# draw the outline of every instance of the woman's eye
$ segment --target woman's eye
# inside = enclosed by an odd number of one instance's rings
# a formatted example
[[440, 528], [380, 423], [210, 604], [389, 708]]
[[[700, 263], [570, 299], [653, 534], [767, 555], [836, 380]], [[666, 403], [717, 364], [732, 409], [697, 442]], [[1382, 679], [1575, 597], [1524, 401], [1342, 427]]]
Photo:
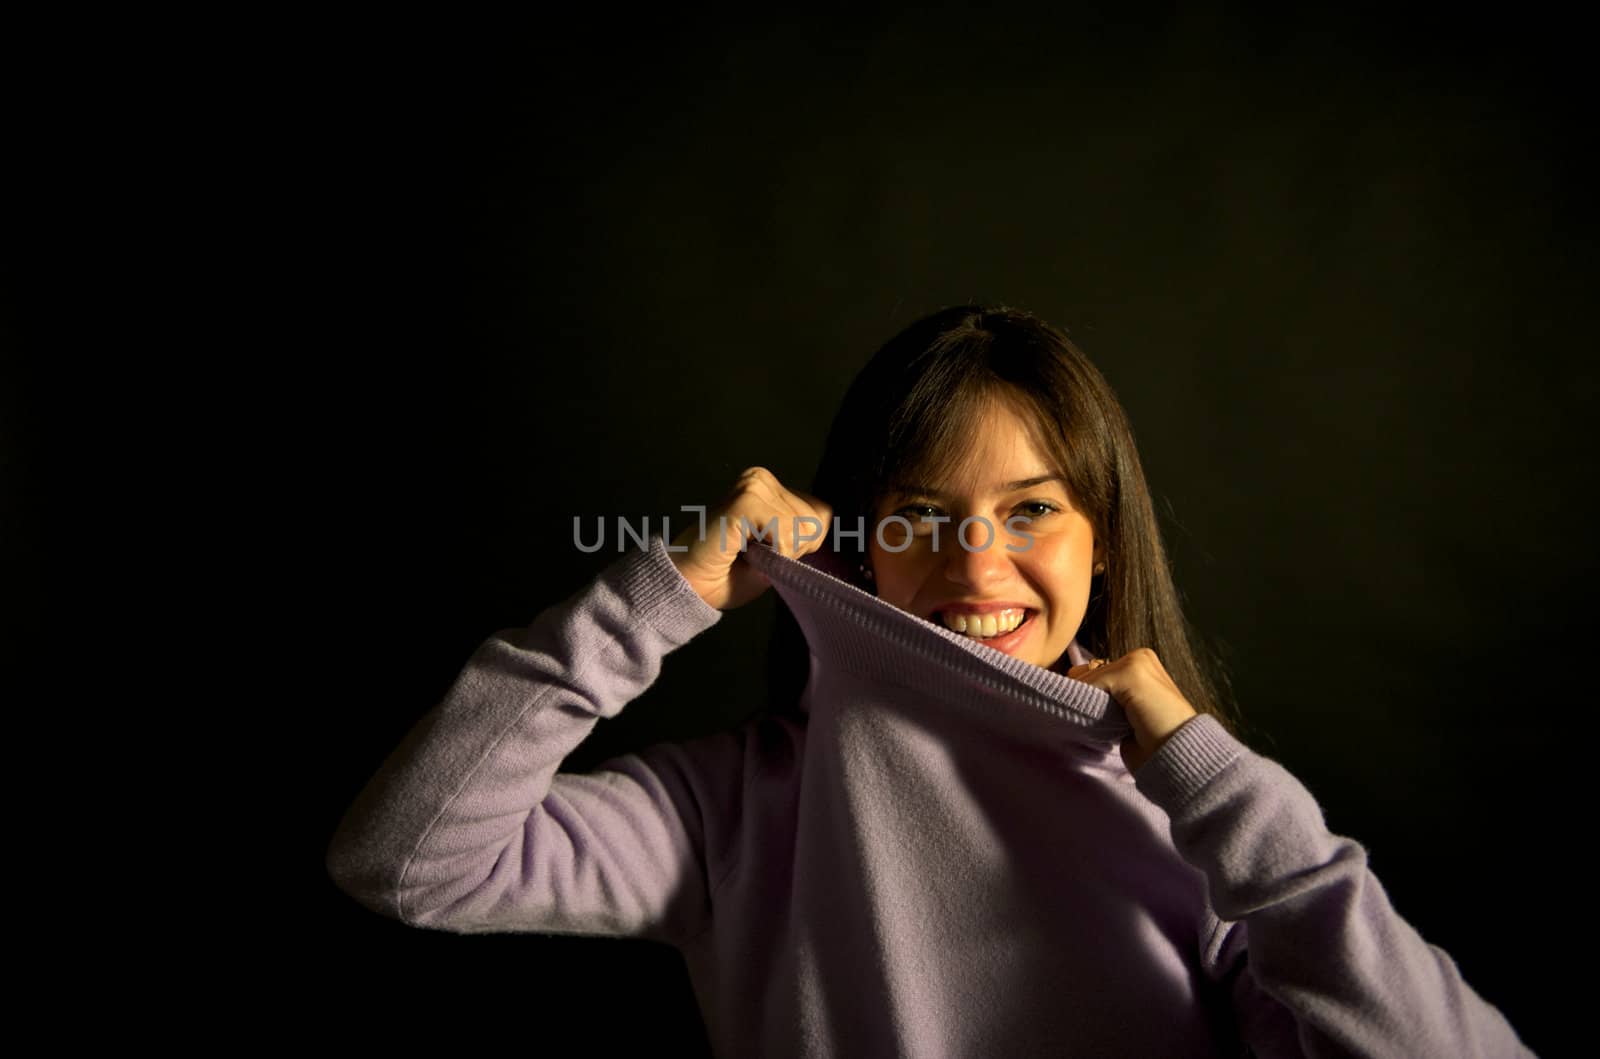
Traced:
[[1057, 510], [1056, 506], [1050, 503], [1041, 501], [1031, 501], [1019, 505], [1019, 510], [1026, 516], [1032, 518], [1042, 517]]
[[937, 517], [938, 509], [932, 505], [922, 504], [914, 504], [902, 507], [895, 513], [910, 519], [914, 523], [919, 519]]

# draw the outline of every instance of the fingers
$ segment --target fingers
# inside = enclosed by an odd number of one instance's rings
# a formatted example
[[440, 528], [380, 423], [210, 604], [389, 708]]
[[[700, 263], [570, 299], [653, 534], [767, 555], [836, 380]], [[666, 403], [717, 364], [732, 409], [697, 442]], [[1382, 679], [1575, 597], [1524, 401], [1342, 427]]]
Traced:
[[688, 582], [709, 605], [726, 610], [744, 605], [771, 585], [769, 579], [738, 559], [753, 536], [787, 557], [797, 558], [822, 547], [832, 523], [832, 508], [813, 496], [788, 489], [770, 470], [755, 465], [742, 471], [727, 494], [701, 524], [687, 528], [675, 543], [687, 550], [674, 550], [671, 559]]
[[1115, 669], [1119, 682], [1132, 685], [1158, 684], [1176, 694], [1182, 694], [1155, 652], [1149, 647], [1136, 648], [1113, 660], [1095, 659], [1074, 669], [1082, 669], [1085, 674], [1093, 673], [1101, 669]]
[[755, 466], [746, 469], [739, 476], [719, 517], [728, 520], [730, 548], [735, 549], [747, 538], [754, 537], [767, 542], [781, 554], [795, 559], [821, 548], [831, 527], [832, 509], [828, 504], [813, 496], [787, 487], [767, 468]]

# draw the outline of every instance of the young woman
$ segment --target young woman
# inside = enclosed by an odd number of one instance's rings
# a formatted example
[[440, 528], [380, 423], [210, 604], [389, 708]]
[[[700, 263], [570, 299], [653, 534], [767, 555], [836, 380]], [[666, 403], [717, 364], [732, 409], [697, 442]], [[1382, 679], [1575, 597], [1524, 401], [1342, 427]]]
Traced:
[[[1529, 1055], [1504, 1017], [1464, 983], [1453, 961], [1396, 915], [1357, 842], [1328, 833], [1314, 799], [1284, 768], [1245, 746], [1182, 618], [1128, 423], [1105, 380], [1061, 332], [1017, 310], [960, 305], [920, 320], [880, 349], [846, 394], [810, 493], [792, 489], [758, 466], [744, 472], [704, 525], [624, 555], [578, 595], [480, 646], [444, 700], [410, 732], [347, 813], [327, 853], [338, 886], [378, 912], [427, 929], [639, 936], [673, 944], [683, 953], [716, 1052], [731, 1055]], [[654, 681], [664, 656], [771, 586], [782, 598], [772, 707], [734, 731], [619, 756], [582, 775], [557, 771], [599, 718], [613, 716]]]

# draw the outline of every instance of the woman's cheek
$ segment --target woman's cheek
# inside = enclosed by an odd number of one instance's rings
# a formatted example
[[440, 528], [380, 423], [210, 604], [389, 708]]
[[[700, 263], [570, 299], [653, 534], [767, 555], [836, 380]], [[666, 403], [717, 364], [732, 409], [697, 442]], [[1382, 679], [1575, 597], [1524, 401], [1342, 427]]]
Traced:
[[875, 593], [880, 599], [903, 610], [914, 611], [917, 595], [921, 588], [924, 580], [919, 574], [920, 564], [908, 553], [894, 554], [880, 553], [875, 562]]

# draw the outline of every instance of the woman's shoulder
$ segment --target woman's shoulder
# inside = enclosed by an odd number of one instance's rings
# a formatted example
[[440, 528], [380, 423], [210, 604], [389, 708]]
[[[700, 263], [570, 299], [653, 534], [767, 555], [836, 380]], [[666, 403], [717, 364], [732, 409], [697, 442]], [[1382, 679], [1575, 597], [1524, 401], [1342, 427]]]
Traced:
[[606, 763], [603, 767], [619, 771], [636, 771], [642, 765], [667, 792], [684, 822], [700, 835], [707, 866], [713, 879], [720, 881], [746, 856], [767, 857], [792, 829], [796, 818], [806, 732], [804, 719], [763, 711], [732, 725], [686, 738], [657, 744]]
[[632, 753], [660, 772], [671, 771], [702, 791], [722, 790], [731, 797], [738, 788], [787, 779], [797, 775], [803, 757], [806, 731], [804, 717], [763, 710], [731, 725], [669, 741], [659, 742]]

